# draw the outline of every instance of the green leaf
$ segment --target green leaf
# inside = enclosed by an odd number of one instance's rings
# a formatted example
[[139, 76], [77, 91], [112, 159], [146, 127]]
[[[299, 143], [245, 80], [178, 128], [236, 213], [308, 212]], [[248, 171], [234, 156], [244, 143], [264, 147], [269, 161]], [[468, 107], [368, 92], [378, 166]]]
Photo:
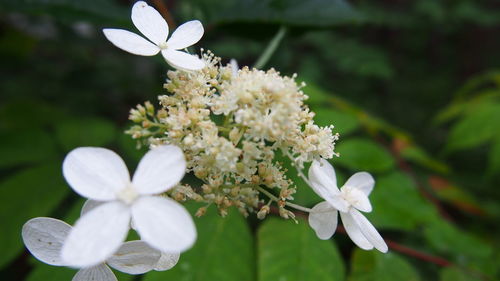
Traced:
[[[58, 267], [45, 264], [37, 261], [37, 265], [30, 273], [26, 279], [26, 281], [48, 281], [46, 280], [55, 281], [70, 281], [74, 276], [77, 272], [77, 270], [71, 268], [63, 267]], [[135, 276], [119, 272], [115, 270], [114, 272], [118, 280], [123, 281], [134, 280]], [[95, 281], [101, 281], [100, 279]]]
[[36, 260], [36, 265], [34, 269], [30, 273], [26, 279], [26, 281], [44, 281], [48, 280], [55, 281], [67, 281], [72, 280], [73, 276], [76, 274], [77, 270], [72, 268], [52, 266], [41, 262]]
[[352, 281], [399, 281], [403, 280], [408, 281], [416, 281], [421, 279], [415, 269], [403, 258], [392, 252], [384, 254], [374, 250], [372, 251], [366, 251], [356, 248], [351, 261], [352, 270], [347, 280]]
[[400, 151], [402, 157], [408, 160], [430, 169], [439, 173], [448, 173], [450, 170], [448, 166], [440, 161], [432, 157], [425, 151], [421, 148], [414, 145], [408, 145]]
[[18, 129], [6, 130], [0, 132], [0, 139], [2, 140], [2, 144], [0, 147], [0, 168], [3, 168], [17, 165], [38, 163], [44, 160], [48, 160], [57, 155], [55, 145], [50, 135], [45, 130], [35, 128], [33, 129], [22, 130]]
[[496, 135], [498, 128], [497, 120], [500, 120], [500, 104], [492, 104], [488, 103], [477, 107], [475, 110], [466, 115], [457, 123], [453, 127], [448, 138], [447, 151], [451, 151], [470, 148], [484, 144], [490, 140]]
[[499, 172], [500, 172], [500, 134], [496, 139], [494, 143], [493, 142], [492, 147], [489, 153], [489, 157], [488, 174], [489, 176], [493, 176]]
[[498, 251], [488, 244], [464, 229], [460, 229], [446, 221], [442, 220], [431, 224], [424, 229], [424, 234], [429, 246], [435, 249], [437, 252], [451, 256], [456, 263], [472, 271], [480, 272], [490, 276], [494, 276], [499, 273], [498, 262]]
[[[437, 217], [437, 213], [433, 206], [423, 199], [412, 179], [400, 172], [394, 172], [384, 176], [376, 178], [376, 184], [374, 189], [370, 195], [370, 200], [373, 207], [373, 212], [366, 214], [367, 218], [378, 228], [384, 228], [411, 231], [416, 229], [417, 227], [426, 223], [434, 221]], [[399, 200], [396, 198], [404, 198], [404, 200]]]
[[[3, 120], [0, 124], [0, 129], [19, 129], [19, 131], [24, 130], [28, 131], [34, 128], [39, 128], [45, 126], [51, 125], [55, 120], [59, 120], [65, 118], [64, 114], [57, 108], [40, 101], [33, 99], [28, 100], [25, 99], [21, 100], [17, 100], [6, 103], [0, 106], [0, 120]], [[18, 87], [17, 83], [15, 87]]]
[[481, 281], [482, 279], [471, 276], [469, 272], [464, 271], [457, 267], [444, 267], [440, 272], [440, 281]]
[[320, 280], [325, 281], [344, 280], [344, 267], [343, 260], [334, 243], [318, 239], [313, 230], [309, 227], [307, 222], [303, 220], [299, 220], [299, 224], [295, 224], [291, 221], [275, 218], [268, 218], [260, 227], [257, 234], [258, 240], [258, 281], [268, 281], [285, 280], [289, 281], [310, 280]]
[[463, 262], [467, 263], [467, 260], [478, 258], [479, 259], [487, 259], [492, 253], [492, 248], [487, 244], [463, 230], [458, 229], [458, 228], [446, 221], [442, 220], [433, 223], [426, 227], [424, 231], [425, 236], [428, 241], [430, 246], [434, 247], [438, 251], [442, 253], [453, 254], [460, 258]]
[[0, 10], [4, 9], [14, 11], [32, 14], [41, 14], [52, 17], [58, 20], [62, 20], [71, 22], [84, 20], [98, 23], [105, 22], [123, 22], [127, 20], [129, 15], [129, 9], [118, 5], [115, 1], [107, 0], [88, 0], [84, 1], [62, 0], [8, 0], [0, 2]]
[[368, 139], [356, 139], [352, 138], [352, 139], [340, 141], [335, 150], [340, 153], [340, 157], [335, 159], [333, 163], [350, 169], [356, 171], [383, 172], [394, 168], [395, 162], [391, 155], [380, 145]]
[[194, 16], [206, 23], [251, 22], [283, 24], [297, 26], [328, 26], [359, 21], [362, 17], [351, 6], [346, 0], [311, 0], [307, 1], [295, 0], [221, 0], [216, 2], [209, 0], [192, 0], [179, 2], [181, 10], [188, 11], [190, 17]]
[[80, 146], [105, 146], [114, 140], [117, 135], [118, 131], [114, 124], [104, 119], [98, 118], [85, 118], [81, 119], [75, 119], [63, 120], [58, 123], [55, 129], [56, 136], [64, 148], [67, 151]]
[[325, 126], [334, 125], [334, 132], [338, 132], [342, 136], [346, 135], [356, 130], [361, 126], [356, 116], [346, 113], [338, 111], [332, 109], [320, 108], [313, 108], [313, 111], [316, 113], [315, 118], [316, 123], [320, 126]]
[[[198, 237], [194, 247], [185, 253], [181, 254], [179, 262], [174, 268], [168, 271], [160, 272], [150, 272], [145, 276], [144, 281], [162, 281], [166, 280], [189, 281], [215, 280], [220, 281], [251, 281], [255, 280], [254, 273], [255, 263], [252, 237], [246, 221], [235, 209], [231, 209], [228, 216], [222, 218], [217, 214], [216, 209], [213, 207], [208, 210], [207, 214], [199, 218], [195, 218], [196, 228], [197, 226]], [[196, 209], [196, 205], [189, 205], [192, 214]]]
[[47, 164], [45, 165], [25, 170], [14, 175], [0, 183], [0, 227], [1, 231], [0, 246], [2, 250], [2, 255], [0, 255], [0, 269], [15, 257], [23, 249], [20, 232], [23, 224], [28, 220], [34, 217], [45, 216], [49, 215], [58, 205], [64, 198], [69, 190], [62, 178], [60, 165]]

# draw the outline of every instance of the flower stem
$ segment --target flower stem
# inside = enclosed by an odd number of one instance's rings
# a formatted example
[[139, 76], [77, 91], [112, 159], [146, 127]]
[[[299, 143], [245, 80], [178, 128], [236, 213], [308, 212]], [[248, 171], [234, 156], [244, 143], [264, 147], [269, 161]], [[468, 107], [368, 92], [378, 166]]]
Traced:
[[272, 56], [273, 54], [276, 50], [287, 31], [287, 29], [285, 26], [281, 26], [280, 28], [274, 37], [273, 37], [264, 51], [258, 59], [256, 63], [254, 64], [254, 68], [260, 69], [264, 67]]
[[[263, 188], [259, 186], [254, 186], [255, 189], [264, 194], [271, 199], [277, 202], [281, 200], [280, 199], [274, 195]], [[285, 205], [298, 210], [309, 213], [313, 211], [312, 210], [308, 208], [292, 203], [288, 202], [285, 201]]]

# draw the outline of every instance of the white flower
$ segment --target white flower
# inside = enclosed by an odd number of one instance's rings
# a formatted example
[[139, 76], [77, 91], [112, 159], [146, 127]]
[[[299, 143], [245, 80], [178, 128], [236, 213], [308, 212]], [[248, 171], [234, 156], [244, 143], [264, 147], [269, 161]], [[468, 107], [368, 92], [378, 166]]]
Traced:
[[340, 212], [340, 216], [347, 233], [353, 242], [361, 248], [366, 250], [370, 250], [374, 248], [384, 253], [388, 251], [387, 245], [375, 228], [359, 211], [367, 212], [371, 212], [372, 208], [368, 197], [374, 186], [374, 179], [368, 172], [360, 172], [355, 174], [349, 178], [339, 192], [337, 185], [335, 171], [329, 162], [321, 158], [319, 161], [314, 160], [309, 170], [309, 183], [314, 191], [326, 201], [320, 203], [314, 206], [309, 216], [309, 224], [315, 231], [319, 238], [325, 240], [330, 238], [334, 233], [337, 226], [337, 213]]
[[131, 17], [133, 22], [136, 27], [149, 41], [142, 37], [129, 31], [120, 29], [103, 29], [106, 38], [110, 41], [117, 47], [133, 54], [145, 56], [153, 56], [160, 52], [168, 63], [176, 68], [188, 70], [198, 70], [203, 68], [206, 64], [201, 59], [185, 52], [179, 51], [192, 45], [199, 41], [203, 35], [204, 31], [201, 21], [195, 20], [184, 23], [175, 30], [169, 40], [167, 41], [169, 30], [167, 23], [160, 14], [160, 13], [143, 1], [139, 1], [134, 4]]
[[102, 262], [112, 255], [120, 246], [126, 237], [132, 220], [142, 240], [162, 252], [172, 253], [184, 251], [191, 247], [196, 238], [196, 230], [191, 216], [183, 206], [171, 199], [152, 195], [161, 193], [171, 188], [179, 182], [185, 174], [186, 164], [182, 151], [176, 146], [166, 145], [151, 149], [141, 160], [131, 182], [128, 171], [122, 159], [115, 152], [102, 148], [85, 147], [75, 149], [66, 156], [63, 165], [63, 175], [71, 187], [79, 194], [90, 199], [102, 202], [88, 211], [78, 220], [65, 241], [61, 254], [63, 261], [71, 266], [80, 267], [88, 267]]
[[[36, 258], [45, 263], [56, 266], [68, 266], [60, 259], [60, 252], [64, 241], [71, 230], [71, 226], [62, 221], [51, 218], [40, 217], [29, 220], [23, 227], [22, 232], [22, 237], [25, 244], [28, 249]], [[128, 241], [123, 244], [114, 255], [109, 258], [106, 263], [117, 270], [133, 275], [142, 274], [160, 267], [165, 268], [163, 254], [152, 248], [142, 241]], [[72, 280], [77, 281], [99, 280], [100, 281], [116, 281], [117, 279], [109, 267], [104, 262], [94, 266], [81, 268], [76, 274]], [[178, 255], [172, 255], [171, 260], [178, 259]]]

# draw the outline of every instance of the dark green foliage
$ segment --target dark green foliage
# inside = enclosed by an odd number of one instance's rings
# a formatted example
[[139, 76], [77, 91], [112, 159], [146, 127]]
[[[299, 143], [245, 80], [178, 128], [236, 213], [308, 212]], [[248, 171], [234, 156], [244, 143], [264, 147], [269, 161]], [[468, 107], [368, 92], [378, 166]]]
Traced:
[[[341, 155], [332, 159], [340, 186], [355, 172], [366, 170], [374, 175], [377, 184], [370, 196], [374, 211], [366, 215], [384, 237], [408, 248], [447, 260], [452, 266], [442, 267], [424, 258], [394, 249], [385, 255], [375, 251], [368, 252], [357, 249], [340, 230], [328, 241], [319, 240], [299, 213], [299, 225], [270, 216], [263, 223], [252, 217], [245, 219], [234, 211], [223, 219], [211, 207], [204, 217], [196, 218], [198, 237], [195, 247], [182, 255], [178, 265], [170, 271], [151, 273], [133, 280], [217, 280], [350, 280], [426, 280], [459, 281], [500, 279], [499, 271], [500, 169], [500, 35], [500, 5], [495, 0], [418, 0], [414, 1], [278, 0], [196, 0], [174, 1], [163, 1], [177, 24], [196, 18], [204, 23], [206, 34], [197, 46], [212, 50], [226, 62], [235, 57], [241, 66], [254, 64], [280, 27], [286, 26], [287, 33], [266, 65], [287, 74], [298, 73], [298, 80], [308, 82], [303, 91], [310, 97], [307, 102], [316, 114], [315, 121], [322, 126], [333, 124], [340, 137], [336, 150]], [[52, 216], [74, 222], [82, 204], [62, 179], [61, 166], [65, 153], [78, 146], [104, 146], [117, 151], [133, 168], [146, 149], [137, 150], [134, 141], [124, 134], [129, 109], [149, 99], [155, 105], [168, 69], [160, 57], [151, 58], [137, 57], [114, 48], [101, 33], [102, 26], [135, 30], [130, 21], [130, 2], [110, 0], [74, 1], [70, 0], [0, 0], [0, 250], [0, 280], [57, 281], [71, 280], [76, 270], [48, 266], [32, 258], [23, 248], [20, 233], [23, 223], [35, 216]], [[288, 176], [297, 184], [296, 203], [310, 207], [322, 200], [296, 174], [288, 161], [280, 159], [289, 170]], [[131, 276], [118, 275], [119, 280], [131, 280]], [[193, 213], [199, 206], [188, 205]]]

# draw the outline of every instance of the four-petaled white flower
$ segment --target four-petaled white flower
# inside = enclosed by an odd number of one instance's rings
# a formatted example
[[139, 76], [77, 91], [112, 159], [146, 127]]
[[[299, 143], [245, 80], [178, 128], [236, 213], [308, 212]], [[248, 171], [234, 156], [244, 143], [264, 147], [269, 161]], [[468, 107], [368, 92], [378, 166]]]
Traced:
[[384, 253], [388, 251], [387, 245], [375, 228], [359, 211], [367, 212], [371, 212], [372, 208], [368, 196], [372, 190], [375, 183], [373, 178], [368, 172], [359, 172], [350, 177], [340, 190], [338, 190], [336, 176], [333, 166], [327, 161], [322, 159], [319, 161], [314, 160], [309, 170], [309, 183], [314, 191], [326, 201], [321, 202], [314, 206], [309, 216], [309, 224], [315, 231], [318, 237], [325, 240], [330, 238], [334, 233], [336, 229], [338, 220], [337, 213], [340, 212], [340, 216], [347, 233], [354, 243], [363, 249], [368, 250], [375, 248]]
[[186, 164], [183, 153], [180, 148], [172, 145], [165, 145], [154, 148], [147, 152], [141, 160], [131, 182], [126, 165], [120, 157], [112, 151], [104, 148], [84, 147], [75, 149], [68, 154], [63, 163], [63, 175], [71, 187], [82, 196], [102, 203], [83, 214], [69, 234], [62, 248], [61, 257], [66, 264], [77, 267], [88, 267], [101, 263], [113, 254], [120, 246], [126, 237], [132, 220], [136, 230], [143, 241], [162, 252], [172, 253], [185, 251], [192, 246], [196, 238], [196, 230], [191, 216], [183, 206], [172, 199], [152, 195], [164, 192], [177, 184], [185, 174]]
[[143, 1], [138, 1], [133, 5], [131, 17], [133, 22], [136, 27], [149, 41], [142, 37], [132, 32], [121, 29], [103, 29], [106, 38], [110, 41], [117, 47], [133, 54], [145, 56], [152, 56], [161, 53], [167, 62], [175, 68], [187, 70], [201, 70], [205, 65], [204, 61], [195, 56], [178, 50], [184, 49], [198, 42], [203, 35], [204, 31], [201, 21], [195, 20], [184, 23], [175, 30], [167, 42], [169, 31], [168, 24], [163, 18], [160, 13]]
[[[119, 271], [133, 275], [145, 273], [152, 270], [166, 270], [171, 268], [177, 263], [179, 254], [164, 254], [150, 247], [144, 241], [125, 241], [114, 255], [107, 259], [106, 263], [101, 263], [93, 266], [81, 268], [76, 274], [72, 280], [77, 281], [99, 280], [100, 281], [118, 281], [108, 265]], [[45, 263], [56, 266], [69, 266], [60, 258], [60, 252], [65, 239], [71, 230], [71, 226], [62, 221], [51, 218], [40, 217], [29, 220], [23, 227], [22, 232], [22, 236], [24, 243], [33, 256]]]

